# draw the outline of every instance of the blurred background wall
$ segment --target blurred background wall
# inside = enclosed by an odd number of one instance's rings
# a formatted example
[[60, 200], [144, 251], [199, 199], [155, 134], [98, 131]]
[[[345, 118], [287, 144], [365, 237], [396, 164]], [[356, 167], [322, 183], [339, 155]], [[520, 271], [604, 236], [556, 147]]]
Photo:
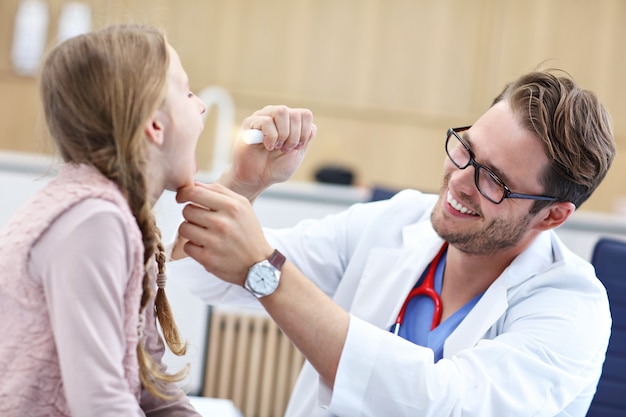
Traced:
[[[195, 93], [213, 85], [225, 89], [234, 100], [233, 135], [243, 117], [268, 103], [312, 108], [319, 132], [295, 180], [312, 181], [318, 168], [329, 163], [354, 169], [357, 184], [420, 188], [425, 191], [438, 191], [444, 155], [443, 145], [447, 128], [475, 122], [506, 83], [529, 69], [555, 67], [565, 69], [585, 88], [595, 91], [612, 114], [619, 152], [626, 145], [626, 2], [620, 0], [193, 0], [85, 0], [80, 3], [90, 7], [93, 30], [112, 23], [139, 22], [163, 27], [180, 55]], [[52, 149], [45, 139], [35, 77], [17, 75], [10, 59], [19, 0], [0, 0], [0, 150], [47, 153]], [[582, 210], [624, 213], [626, 163], [621, 151], [603, 184]], [[211, 169], [219, 108], [212, 105], [198, 149], [198, 161], [202, 170]], [[55, 45], [60, 11], [69, 1], [48, 0], [47, 48]]]

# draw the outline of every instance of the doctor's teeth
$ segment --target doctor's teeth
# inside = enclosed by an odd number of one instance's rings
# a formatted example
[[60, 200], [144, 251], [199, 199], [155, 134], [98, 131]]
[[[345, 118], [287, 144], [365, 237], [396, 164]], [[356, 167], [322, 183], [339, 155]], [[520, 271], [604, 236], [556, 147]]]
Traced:
[[452, 194], [448, 194], [448, 201], [450, 205], [458, 211], [464, 214], [477, 214], [455, 200], [451, 195]]

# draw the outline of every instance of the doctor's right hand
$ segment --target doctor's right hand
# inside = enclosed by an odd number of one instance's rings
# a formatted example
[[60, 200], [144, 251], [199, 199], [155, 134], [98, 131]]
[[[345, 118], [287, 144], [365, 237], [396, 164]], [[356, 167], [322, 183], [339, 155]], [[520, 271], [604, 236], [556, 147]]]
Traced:
[[220, 184], [196, 184], [179, 189], [176, 197], [177, 203], [186, 204], [183, 210], [184, 220], [177, 231], [184, 242], [183, 251], [200, 263], [208, 271], [225, 281], [242, 286], [250, 266], [270, 256], [273, 250], [265, 238], [264, 234], [255, 212], [247, 199]]
[[246, 144], [240, 135], [234, 146], [232, 165], [220, 177], [217, 182], [246, 197], [251, 202], [264, 190], [272, 184], [286, 181], [290, 178], [300, 165], [312, 140], [317, 132], [317, 128], [313, 122], [313, 116], [311, 110], [299, 108], [292, 108], [282, 105], [271, 105], [257, 111], [242, 121], [240, 133], [252, 129], [257, 129], [263, 132], [263, 143], [250, 145]]

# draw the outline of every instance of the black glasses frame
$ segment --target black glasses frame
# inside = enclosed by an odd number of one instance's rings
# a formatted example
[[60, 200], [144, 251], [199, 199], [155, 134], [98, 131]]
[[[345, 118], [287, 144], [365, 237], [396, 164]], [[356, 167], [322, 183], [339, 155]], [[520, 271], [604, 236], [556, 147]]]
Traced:
[[[494, 204], [499, 204], [507, 198], [547, 201], [558, 201], [558, 198], [548, 196], [519, 193], [514, 192], [488, 167], [477, 162], [472, 151], [469, 146], [459, 134], [472, 126], [463, 126], [465, 127], [451, 128], [448, 129], [445, 145], [445, 150], [448, 157], [453, 164], [458, 168], [462, 170], [471, 165], [475, 168], [475, 173], [474, 178], [476, 187], [483, 196]], [[479, 185], [479, 173], [480, 169], [484, 169], [488, 174], [497, 184], [503, 188], [503, 192], [502, 196], [499, 200], [495, 200], [482, 191]], [[459, 165], [452, 157], [448, 151], [448, 143], [452, 135], [461, 143], [466, 150], [469, 156], [468, 162], [463, 166]]]

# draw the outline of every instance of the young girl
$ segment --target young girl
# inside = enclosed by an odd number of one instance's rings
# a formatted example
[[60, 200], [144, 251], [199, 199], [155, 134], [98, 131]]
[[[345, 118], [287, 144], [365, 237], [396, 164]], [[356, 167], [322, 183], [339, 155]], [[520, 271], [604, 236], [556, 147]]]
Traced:
[[165, 347], [157, 331], [155, 314], [159, 320], [166, 342], [175, 354], [185, 353], [164, 294], [164, 250], [151, 208], [163, 191], [192, 184], [195, 171], [195, 146], [203, 127], [201, 116], [207, 108], [189, 89], [188, 79], [177, 55], [160, 31], [150, 27], [116, 26], [70, 39], [53, 49], [42, 69], [41, 92], [47, 125], [64, 161], [59, 173], [18, 212], [0, 234], [0, 416], [119, 416], [198, 415], [175, 383], [185, 378], [187, 369], [171, 376], [160, 361]]

